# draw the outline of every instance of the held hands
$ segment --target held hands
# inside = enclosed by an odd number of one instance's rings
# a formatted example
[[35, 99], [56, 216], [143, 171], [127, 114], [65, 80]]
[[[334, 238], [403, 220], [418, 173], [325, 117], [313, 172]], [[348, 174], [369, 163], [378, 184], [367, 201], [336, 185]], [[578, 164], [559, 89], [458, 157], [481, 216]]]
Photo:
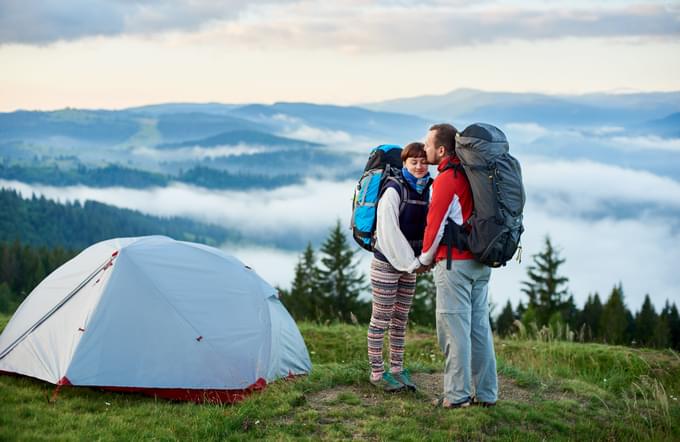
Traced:
[[418, 274], [422, 274], [430, 271], [434, 266], [434, 262], [428, 265], [422, 265], [415, 270], [414, 273]]

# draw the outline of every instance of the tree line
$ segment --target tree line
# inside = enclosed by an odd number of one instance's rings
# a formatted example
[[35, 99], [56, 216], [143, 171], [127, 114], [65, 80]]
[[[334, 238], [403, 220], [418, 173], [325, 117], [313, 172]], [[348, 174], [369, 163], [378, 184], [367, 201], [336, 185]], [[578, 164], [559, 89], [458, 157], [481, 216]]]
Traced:
[[527, 268], [527, 279], [523, 283], [522, 291], [526, 296], [526, 304], [519, 302], [516, 309], [509, 300], [496, 320], [497, 333], [503, 337], [518, 333], [534, 334], [547, 333], [581, 341], [600, 342], [611, 344], [680, 349], [680, 318], [676, 304], [667, 301], [658, 314], [647, 293], [639, 311], [634, 314], [626, 307], [623, 286], [619, 283], [613, 287], [605, 303], [603, 303], [598, 293], [590, 293], [582, 309], [577, 308], [568, 288], [568, 278], [560, 274], [560, 266], [566, 262], [552, 243], [549, 237], [546, 237], [543, 250], [532, 257], [533, 263]]
[[[532, 257], [522, 289], [527, 303], [520, 301], [515, 309], [509, 300], [492, 325], [498, 334], [505, 337], [515, 334], [537, 335], [546, 333], [574, 340], [649, 347], [680, 349], [680, 318], [676, 304], [667, 301], [658, 314], [648, 294], [640, 310], [634, 314], [626, 307], [622, 284], [615, 285], [604, 304], [598, 293], [590, 294], [582, 309], [578, 309], [568, 288], [568, 278], [560, 274], [560, 267], [565, 260], [547, 237], [543, 250]], [[369, 289], [367, 277], [358, 269], [360, 249], [351, 245], [338, 221], [317, 251], [309, 243], [296, 264], [291, 289], [278, 288], [281, 300], [295, 319], [322, 322], [334, 321], [368, 323], [371, 313], [371, 301], [362, 297]], [[39, 282], [52, 271], [75, 255], [77, 251], [58, 247], [36, 246], [16, 240], [12, 242], [0, 242], [0, 312], [11, 313]], [[435, 326], [435, 287], [431, 272], [419, 276], [409, 318], [410, 325]]]
[[[550, 334], [554, 337], [593, 342], [663, 348], [670, 347], [680, 349], [680, 319], [676, 305], [667, 301], [658, 314], [647, 294], [640, 310], [634, 315], [625, 304], [622, 284], [615, 285], [604, 305], [598, 293], [590, 294], [582, 310], [578, 308], [568, 288], [568, 278], [560, 274], [560, 267], [565, 261], [547, 236], [542, 250], [532, 257], [532, 264], [528, 266], [526, 280], [522, 282], [522, 291], [526, 298], [526, 303], [520, 301], [516, 309], [508, 302], [496, 319], [490, 318], [493, 327], [498, 334], [505, 337], [522, 332], [529, 335]], [[279, 289], [282, 300], [296, 320], [331, 321], [355, 321], [365, 323], [370, 319], [370, 301], [361, 299], [360, 295], [369, 289], [365, 276], [357, 270], [359, 250], [350, 246], [338, 222], [317, 253], [309, 243], [296, 265], [294, 278], [290, 290]], [[435, 287], [431, 272], [418, 276], [415, 296], [409, 318], [409, 323], [431, 327], [435, 326]]]
[[0, 189], [0, 241], [12, 241], [19, 238], [23, 243], [37, 246], [83, 248], [100, 241], [116, 237], [140, 236], [156, 234], [169, 236], [179, 240], [199, 242], [211, 245], [221, 244], [228, 240], [237, 242], [241, 236], [235, 232], [230, 232], [218, 226], [202, 224], [191, 220], [176, 217], [162, 218], [143, 214], [134, 210], [123, 209], [92, 201], [87, 201], [82, 204], [78, 201], [63, 204], [34, 195], [26, 200], [14, 190]]
[[[358, 270], [360, 251], [349, 243], [339, 220], [317, 252], [309, 243], [295, 266], [294, 277], [290, 290], [278, 288], [281, 300], [295, 319], [322, 322], [332, 321], [366, 323], [371, 319], [371, 302], [360, 296], [370, 289], [366, 276]], [[431, 273], [417, 278], [416, 292], [410, 315], [410, 323], [434, 327], [434, 301], [435, 297], [434, 284]]]
[[23, 244], [18, 240], [11, 242], [0, 242], [0, 313], [12, 313], [30, 292], [49, 274], [64, 263], [76, 255], [76, 251], [59, 247], [39, 247]]
[[179, 182], [212, 189], [238, 189], [242, 190], [259, 189], [271, 189], [283, 186], [303, 183], [302, 175], [288, 174], [269, 176], [255, 173], [231, 172], [203, 166], [195, 166], [185, 170], [180, 170], [177, 175], [170, 175], [130, 168], [115, 164], [110, 164], [102, 167], [92, 168], [79, 164], [74, 167], [66, 168], [59, 167], [55, 164], [49, 165], [6, 165], [0, 163], [0, 178], [30, 183], [39, 183], [57, 186], [70, 186], [79, 184], [98, 188], [119, 186], [129, 188], [143, 189], [154, 187], [164, 187], [169, 185], [173, 182]]

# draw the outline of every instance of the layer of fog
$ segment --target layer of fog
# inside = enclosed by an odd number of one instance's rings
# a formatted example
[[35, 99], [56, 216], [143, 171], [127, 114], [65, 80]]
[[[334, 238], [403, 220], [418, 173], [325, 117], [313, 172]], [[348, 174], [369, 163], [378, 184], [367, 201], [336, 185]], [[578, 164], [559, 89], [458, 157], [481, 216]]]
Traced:
[[130, 152], [133, 157], [139, 157], [146, 158], [158, 161], [196, 161], [215, 158], [254, 154], [273, 150], [271, 147], [252, 145], [240, 143], [235, 145], [227, 145], [211, 147], [195, 146], [172, 149], [161, 149], [150, 147], [134, 147]]
[[[520, 285], [533, 255], [541, 250], [545, 236], [549, 235], [567, 260], [562, 270], [570, 279], [569, 287], [580, 305], [591, 291], [606, 297], [614, 284], [622, 281], [629, 307], [638, 309], [645, 294], [649, 292], [655, 305], [660, 308], [665, 299], [677, 300], [680, 277], [675, 268], [680, 259], [680, 250], [672, 246], [680, 243], [680, 183], [670, 178], [659, 177], [650, 173], [585, 161], [574, 162], [554, 161], [538, 157], [524, 157], [523, 167], [528, 199], [525, 215], [526, 232], [523, 237], [523, 260], [521, 264], [514, 261], [504, 268], [495, 270], [491, 287], [492, 300], [498, 305], [510, 298], [514, 305], [521, 298]], [[298, 255], [308, 240], [318, 246], [338, 218], [344, 227], [348, 225], [354, 181], [337, 182], [309, 180], [303, 184], [253, 192], [215, 191], [177, 184], [168, 187], [140, 190], [124, 188], [97, 189], [79, 186], [61, 188], [4, 181], [0, 180], [0, 186], [15, 188], [27, 197], [34, 193], [60, 201], [93, 200], [161, 216], [184, 216], [238, 230], [247, 237], [260, 240], [270, 238], [272, 244], [284, 237], [294, 244], [289, 250], [223, 246], [245, 261], [272, 283], [285, 287], [289, 286]], [[363, 251], [362, 268], [367, 272], [369, 255]], [[612, 209], [612, 205], [630, 209], [624, 216]]]
[[637, 152], [643, 154], [650, 151], [668, 154], [680, 154], [680, 138], [666, 138], [653, 134], [642, 135], [638, 133], [634, 134], [627, 133], [625, 128], [617, 126], [605, 126], [593, 128], [549, 128], [533, 122], [505, 124], [502, 128], [511, 142], [511, 146], [525, 148], [533, 144], [542, 145], [547, 148], [554, 146], [560, 146], [565, 143], [571, 144], [573, 148], [587, 146], [592, 146], [592, 154], [597, 154], [597, 147], [607, 147], [624, 153]]

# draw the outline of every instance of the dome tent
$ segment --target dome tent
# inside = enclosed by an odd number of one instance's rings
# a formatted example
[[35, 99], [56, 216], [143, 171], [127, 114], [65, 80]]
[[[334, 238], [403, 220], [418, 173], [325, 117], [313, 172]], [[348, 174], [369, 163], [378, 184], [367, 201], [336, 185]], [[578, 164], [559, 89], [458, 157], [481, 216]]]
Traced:
[[237, 259], [215, 248], [194, 243], [177, 241], [161, 236], [106, 240], [91, 246], [53, 272], [36, 287], [19, 307], [0, 336], [0, 371], [30, 376], [59, 385], [91, 386], [141, 392], [174, 399], [231, 402], [279, 377], [309, 373], [311, 365], [307, 349], [295, 323], [279, 300], [275, 289]]

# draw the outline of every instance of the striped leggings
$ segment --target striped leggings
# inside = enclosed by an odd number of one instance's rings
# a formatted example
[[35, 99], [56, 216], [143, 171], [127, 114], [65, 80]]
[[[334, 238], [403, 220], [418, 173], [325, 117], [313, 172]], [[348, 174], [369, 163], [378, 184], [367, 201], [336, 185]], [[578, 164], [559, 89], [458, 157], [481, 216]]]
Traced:
[[372, 291], [372, 314], [368, 330], [368, 354], [372, 379], [379, 379], [384, 372], [383, 354], [383, 343], [385, 332], [389, 327], [390, 355], [390, 368], [392, 373], [399, 373], [403, 368], [403, 360], [405, 337], [409, 311], [412, 303], [415, 289], [416, 275], [397, 271], [389, 263], [373, 258], [370, 268], [370, 275]]

